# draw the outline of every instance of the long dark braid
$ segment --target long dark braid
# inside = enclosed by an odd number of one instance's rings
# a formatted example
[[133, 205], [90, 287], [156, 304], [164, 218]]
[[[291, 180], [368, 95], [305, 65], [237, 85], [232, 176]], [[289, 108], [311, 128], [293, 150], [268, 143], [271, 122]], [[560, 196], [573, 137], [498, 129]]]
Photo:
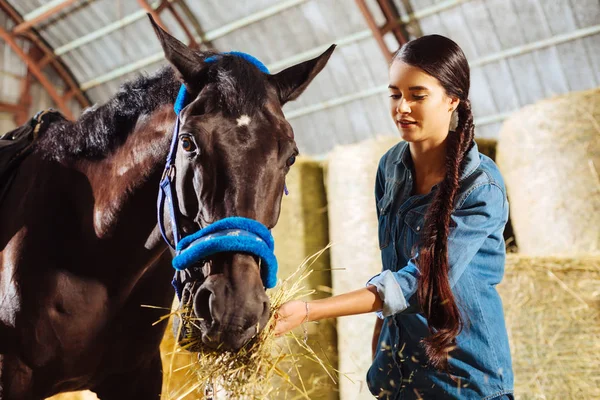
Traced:
[[446, 173], [432, 202], [425, 218], [426, 225], [419, 255], [418, 264], [421, 275], [418, 285], [418, 299], [428, 321], [431, 336], [423, 340], [427, 356], [433, 366], [440, 369], [447, 369], [447, 355], [455, 344], [455, 339], [462, 329], [462, 320], [449, 281], [448, 242], [450, 220], [459, 186], [459, 178], [465, 166], [465, 155], [473, 145], [474, 125], [469, 100], [464, 100], [458, 105], [459, 123], [457, 130], [449, 134], [447, 143], [446, 166]]
[[423, 340], [423, 345], [430, 364], [441, 370], [448, 370], [448, 355], [455, 345], [457, 337], [463, 326], [459, 310], [449, 282], [448, 240], [451, 217], [459, 187], [459, 179], [465, 167], [466, 155], [474, 143], [474, 128], [470, 102], [468, 96], [470, 81], [470, 73], [467, 60], [459, 46], [451, 40], [439, 35], [428, 35], [405, 44], [394, 57], [394, 61], [398, 60], [421, 69], [438, 80], [444, 88], [447, 95], [460, 99], [457, 111], [459, 120], [457, 130], [448, 134], [446, 148], [445, 176], [439, 187], [425, 218], [425, 228], [419, 250], [418, 265], [420, 273], [417, 292], [419, 303], [427, 320], [431, 335]]

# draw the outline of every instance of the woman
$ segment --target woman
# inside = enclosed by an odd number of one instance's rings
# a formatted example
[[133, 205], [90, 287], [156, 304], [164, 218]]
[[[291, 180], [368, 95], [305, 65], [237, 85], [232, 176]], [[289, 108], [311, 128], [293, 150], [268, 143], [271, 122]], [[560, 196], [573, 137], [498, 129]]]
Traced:
[[284, 304], [278, 312], [276, 334], [282, 334], [307, 321], [378, 311], [373, 340], [374, 361], [367, 374], [367, 383], [374, 396], [385, 399], [512, 399], [513, 379], [510, 353], [501, 300], [495, 288], [503, 277], [505, 256], [503, 231], [508, 218], [508, 204], [501, 174], [492, 160], [480, 154], [474, 141], [473, 119], [469, 100], [470, 72], [465, 55], [456, 43], [440, 35], [428, 35], [407, 43], [395, 54], [389, 72], [390, 112], [403, 140], [382, 156], [377, 173], [375, 192], [379, 222], [379, 239], [384, 271], [371, 279], [363, 289], [321, 300], [309, 302], [294, 301]]

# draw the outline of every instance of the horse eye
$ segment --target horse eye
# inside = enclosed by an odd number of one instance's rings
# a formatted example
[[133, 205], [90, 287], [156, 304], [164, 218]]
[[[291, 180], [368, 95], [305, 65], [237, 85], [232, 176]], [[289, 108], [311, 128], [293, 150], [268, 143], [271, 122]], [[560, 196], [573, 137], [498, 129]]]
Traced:
[[182, 137], [181, 140], [181, 145], [183, 149], [184, 150], [188, 152], [194, 151], [196, 147], [195, 144], [191, 138], [187, 137]]
[[290, 167], [294, 164], [296, 160], [296, 156], [294, 156], [296, 155], [292, 156], [287, 160], [286, 164], [289, 168]]

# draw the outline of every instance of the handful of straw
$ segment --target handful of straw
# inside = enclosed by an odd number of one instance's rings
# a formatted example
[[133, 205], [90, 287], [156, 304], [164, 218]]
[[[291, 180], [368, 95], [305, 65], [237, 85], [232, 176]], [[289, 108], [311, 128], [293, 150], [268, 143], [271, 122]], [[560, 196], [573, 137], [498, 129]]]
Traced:
[[[322, 361], [306, 342], [306, 337], [300, 338], [293, 333], [277, 339], [274, 334], [275, 314], [281, 305], [288, 301], [308, 296], [315, 291], [304, 288], [304, 282], [312, 272], [310, 268], [314, 262], [329, 246], [304, 260], [293, 274], [268, 293], [271, 303], [271, 316], [266, 327], [239, 351], [233, 352], [205, 348], [200, 346], [201, 350], [196, 353], [190, 353], [186, 349], [197, 346], [199, 338], [187, 340], [182, 347], [173, 339], [168, 349], [170, 360], [164, 373], [163, 398], [169, 400], [177, 400], [189, 398], [215, 399], [219, 398], [248, 399], [287, 398], [291, 391], [293, 398], [311, 398], [300, 376], [298, 366], [299, 362], [307, 360], [319, 364], [335, 383], [336, 372], [332, 366]], [[194, 323], [193, 313], [189, 313], [191, 308], [187, 305], [166, 316], [177, 315], [182, 321], [181, 326]], [[186, 378], [183, 384], [179, 382], [179, 387], [173, 387], [173, 377], [176, 373], [180, 375], [184, 373]], [[294, 354], [291, 345], [295, 341], [302, 351]]]

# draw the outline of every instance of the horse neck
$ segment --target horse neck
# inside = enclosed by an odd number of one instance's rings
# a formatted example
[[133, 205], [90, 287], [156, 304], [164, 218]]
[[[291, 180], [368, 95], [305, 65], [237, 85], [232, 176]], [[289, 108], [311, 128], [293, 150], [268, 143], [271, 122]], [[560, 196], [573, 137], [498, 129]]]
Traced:
[[151, 114], [140, 119], [123, 144], [113, 151], [111, 155], [99, 161], [81, 161], [79, 167], [88, 178], [94, 200], [93, 224], [97, 238], [124, 238], [133, 239], [132, 235], [144, 235], [137, 240], [145, 240], [146, 248], [154, 247], [161, 242], [157, 234], [149, 236], [156, 226], [156, 196], [158, 192], [158, 186], [168, 151], [173, 128], [176, 117], [171, 104], [166, 104]]

